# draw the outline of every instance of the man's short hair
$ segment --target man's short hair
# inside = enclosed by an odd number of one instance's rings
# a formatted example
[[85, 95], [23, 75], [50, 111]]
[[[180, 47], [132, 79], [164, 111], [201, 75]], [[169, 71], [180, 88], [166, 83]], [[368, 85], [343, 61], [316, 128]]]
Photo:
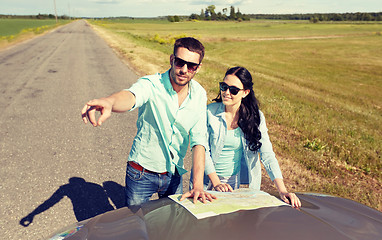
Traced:
[[189, 51], [198, 53], [200, 56], [199, 64], [200, 63], [201, 63], [204, 57], [204, 53], [205, 51], [204, 47], [201, 42], [194, 38], [190, 37], [185, 37], [183, 38], [177, 39], [174, 44], [174, 55], [176, 55], [177, 49], [180, 47], [187, 48]]

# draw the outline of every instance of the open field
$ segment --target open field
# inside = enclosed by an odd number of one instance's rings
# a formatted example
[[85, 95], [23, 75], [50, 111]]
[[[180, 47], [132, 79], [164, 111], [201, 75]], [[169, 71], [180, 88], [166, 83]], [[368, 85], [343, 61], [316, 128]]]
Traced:
[[95, 28], [126, 61], [133, 68], [141, 75], [164, 71], [169, 67], [169, 57], [174, 39], [180, 36], [194, 36], [202, 41], [206, 48], [206, 57], [197, 79], [206, 89], [210, 100], [217, 95], [218, 85], [228, 67], [240, 65], [249, 69], [254, 74], [255, 90], [266, 117], [271, 138], [282, 169], [288, 188], [294, 191], [318, 191], [352, 199], [382, 210], [382, 164], [381, 160], [382, 142], [382, 47], [382, 24], [343, 23], [339, 24], [329, 23], [311, 24], [307, 22], [260, 21], [242, 22], [191, 22], [171, 23], [164, 21], [117, 20], [113, 21], [91, 21]]
[[9, 45], [9, 43], [16, 43], [24, 40], [34, 36], [35, 35], [40, 34], [48, 30], [50, 30], [60, 25], [65, 24], [69, 22], [68, 20], [61, 20], [56, 24], [56, 20], [21, 19], [10, 19], [0, 18], [0, 48]]

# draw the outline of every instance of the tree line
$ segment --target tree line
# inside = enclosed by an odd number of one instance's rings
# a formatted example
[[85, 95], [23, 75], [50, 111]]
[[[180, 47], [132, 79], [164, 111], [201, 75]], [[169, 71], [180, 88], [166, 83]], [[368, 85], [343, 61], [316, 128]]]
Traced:
[[[55, 19], [55, 15], [51, 14], [47, 14], [29, 15], [1, 15], [0, 13], [0, 18], [14, 19], [18, 18], [16, 19]], [[58, 19], [70, 19], [70, 17], [65, 15], [61, 15], [63, 16], [57, 16]]]
[[211, 5], [206, 8], [201, 10], [200, 14], [193, 13], [189, 16], [168, 16], [168, 20], [172, 22], [178, 22], [182, 20], [194, 20], [217, 21], [225, 21], [229, 20], [242, 21], [248, 21], [251, 19], [258, 19], [281, 20], [308, 20], [314, 23], [325, 21], [382, 21], [382, 12], [373, 12], [369, 13], [365, 12], [347, 13], [318, 13], [310, 14], [312, 13], [302, 14], [244, 14], [240, 12], [239, 8], [237, 8], [237, 11], [233, 5], [229, 8], [223, 8], [221, 12], [216, 12], [216, 5]]
[[[229, 8], [223, 8], [221, 12], [216, 12], [216, 8], [215, 5], [211, 5], [206, 8], [201, 10], [200, 14], [196, 14], [194, 13], [189, 16], [168, 16], [167, 20], [171, 22], [178, 22], [184, 20], [194, 20], [217, 21], [248, 21], [252, 19], [286, 20], [308, 20], [314, 23], [325, 21], [382, 21], [382, 12], [371, 12], [367, 13], [363, 12], [349, 13], [318, 13], [310, 14], [312, 13], [302, 14], [242, 14], [239, 9], [235, 9], [234, 5]], [[24, 15], [0, 15], [0, 18], [13, 18], [36, 19], [53, 19], [56, 17], [52, 14]], [[71, 17], [64, 15], [58, 17], [58, 19], [70, 19]]]
[[312, 22], [329, 21], [382, 21], [382, 12], [367, 13], [358, 12], [354, 13], [326, 13], [304, 14], [250, 14], [249, 16], [253, 19], [261, 19], [282, 20], [308, 20]]

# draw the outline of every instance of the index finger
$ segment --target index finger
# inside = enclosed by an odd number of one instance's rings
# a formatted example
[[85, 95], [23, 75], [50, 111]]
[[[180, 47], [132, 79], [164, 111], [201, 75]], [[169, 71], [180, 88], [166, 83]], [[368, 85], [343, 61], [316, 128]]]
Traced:
[[85, 123], [89, 122], [87, 120], [87, 114], [88, 106], [86, 103], [85, 105], [82, 109], [81, 113], [82, 115], [82, 119], [84, 123]]
[[87, 117], [92, 125], [95, 126], [97, 126], [97, 123], [95, 115], [96, 109], [94, 106], [89, 106], [88, 110], [86, 111]]
[[182, 201], [187, 198], [192, 196], [193, 195], [189, 192], [188, 192], [186, 193], [185, 193], [181, 196], [180, 201]]
[[96, 108], [93, 106], [89, 106], [91, 105], [86, 104], [82, 110], [82, 118], [85, 124], [86, 123], [89, 121], [94, 126], [96, 126], [96, 122], [95, 115]]

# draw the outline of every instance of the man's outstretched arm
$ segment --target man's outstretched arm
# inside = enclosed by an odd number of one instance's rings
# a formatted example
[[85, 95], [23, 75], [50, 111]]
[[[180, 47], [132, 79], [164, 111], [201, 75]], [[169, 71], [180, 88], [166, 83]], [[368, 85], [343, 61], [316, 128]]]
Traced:
[[[104, 122], [111, 116], [111, 112], [124, 112], [130, 110], [134, 106], [136, 101], [135, 97], [136, 96], [129, 91], [124, 90], [113, 94], [105, 98], [93, 99], [86, 103], [81, 112], [84, 123], [90, 122], [94, 126], [100, 126]], [[101, 115], [97, 121], [95, 114], [96, 111], [100, 111]]]

